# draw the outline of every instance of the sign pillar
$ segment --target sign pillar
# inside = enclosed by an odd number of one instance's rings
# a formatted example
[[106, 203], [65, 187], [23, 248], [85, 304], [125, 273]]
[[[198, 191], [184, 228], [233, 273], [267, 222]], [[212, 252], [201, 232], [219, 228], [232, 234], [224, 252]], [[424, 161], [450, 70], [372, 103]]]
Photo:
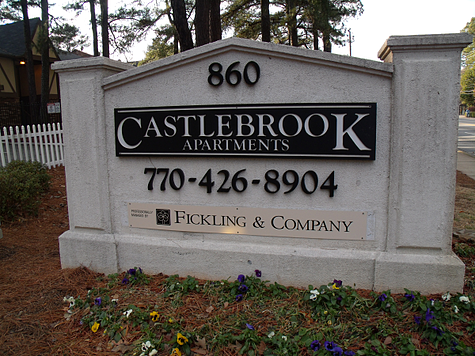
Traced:
[[[434, 285], [445, 285], [449, 282], [463, 284], [464, 266], [452, 253], [451, 246], [454, 205], [457, 138], [460, 64], [461, 50], [473, 40], [470, 34], [459, 34], [408, 36], [391, 36], [378, 53], [381, 60], [394, 64], [393, 89], [393, 102], [391, 110], [392, 131], [391, 140], [387, 249], [392, 256], [383, 253], [377, 263], [375, 289], [383, 289], [392, 283], [391, 278], [400, 279], [414, 274]], [[433, 264], [433, 260], [440, 260], [441, 264]], [[406, 269], [417, 269], [412, 274]], [[395, 264], [394, 256], [399, 261]]]
[[57, 63], [55, 71], [61, 73], [61, 91], [63, 106], [63, 117], [75, 119], [65, 119], [63, 127], [64, 131], [65, 159], [70, 230], [60, 240], [60, 249], [71, 250], [84, 250], [84, 245], [73, 236], [72, 231], [81, 231], [94, 237], [89, 245], [85, 254], [87, 261], [79, 260], [77, 254], [64, 255], [61, 261], [63, 269], [81, 264], [93, 269], [104, 269], [111, 273], [116, 271], [116, 255], [114, 241], [111, 231], [111, 225], [109, 201], [109, 189], [107, 167], [107, 155], [105, 151], [105, 128], [104, 95], [102, 89], [102, 82], [103, 78], [130, 68], [130, 66], [107, 58], [98, 57], [94, 58], [75, 61], [75, 66], [70, 69], [68, 61]]

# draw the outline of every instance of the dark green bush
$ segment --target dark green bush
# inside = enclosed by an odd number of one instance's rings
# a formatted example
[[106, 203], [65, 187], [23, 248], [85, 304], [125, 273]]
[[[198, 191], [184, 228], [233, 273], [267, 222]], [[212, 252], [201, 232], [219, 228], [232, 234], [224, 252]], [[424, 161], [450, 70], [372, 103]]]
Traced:
[[0, 221], [11, 220], [28, 215], [37, 215], [40, 202], [40, 196], [49, 189], [51, 178], [47, 171], [47, 167], [39, 162], [12, 161], [5, 167], [0, 167]]

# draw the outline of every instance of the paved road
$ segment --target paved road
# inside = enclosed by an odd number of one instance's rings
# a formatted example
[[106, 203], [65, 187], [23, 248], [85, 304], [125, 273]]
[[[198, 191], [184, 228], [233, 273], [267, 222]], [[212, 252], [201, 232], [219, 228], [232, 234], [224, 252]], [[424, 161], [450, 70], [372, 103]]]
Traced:
[[475, 118], [468, 118], [464, 116], [459, 116], [458, 144], [458, 149], [475, 157]]

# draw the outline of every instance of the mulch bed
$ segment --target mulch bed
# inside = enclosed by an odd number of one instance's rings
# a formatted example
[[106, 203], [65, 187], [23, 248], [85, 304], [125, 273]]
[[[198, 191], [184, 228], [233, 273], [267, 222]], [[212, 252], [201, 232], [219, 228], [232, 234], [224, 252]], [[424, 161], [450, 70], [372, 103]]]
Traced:
[[[1, 226], [4, 237], [0, 241], [0, 355], [119, 355], [107, 347], [108, 340], [107, 336], [92, 333], [81, 325], [67, 321], [64, 317], [66, 304], [62, 301], [64, 297], [82, 295], [93, 286], [98, 287], [104, 282], [98, 282], [97, 278], [101, 275], [84, 268], [68, 269], [62, 270], [59, 257], [58, 236], [68, 229], [68, 217], [64, 167], [51, 168], [52, 188], [44, 197], [38, 217], [30, 217]], [[475, 181], [458, 172], [457, 177], [458, 185], [475, 190]], [[467, 268], [466, 284], [474, 280], [475, 268]], [[462, 258], [468, 267], [475, 267], [471, 257]], [[158, 275], [153, 283], [157, 283], [166, 277]], [[199, 305], [200, 301], [192, 300], [189, 305]], [[229, 356], [237, 353], [230, 350]], [[370, 291], [359, 291], [364, 295]]]

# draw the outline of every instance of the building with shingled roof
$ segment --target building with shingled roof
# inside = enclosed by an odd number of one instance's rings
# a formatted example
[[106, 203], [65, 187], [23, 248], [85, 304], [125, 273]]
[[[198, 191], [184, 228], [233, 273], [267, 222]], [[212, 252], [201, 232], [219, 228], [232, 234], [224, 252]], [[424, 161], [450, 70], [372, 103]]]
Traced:
[[[23, 21], [0, 25], [0, 124], [22, 124], [26, 123], [24, 112], [29, 104], [29, 100], [28, 79], [26, 65], [26, 49], [24, 35]], [[37, 50], [37, 46], [41, 21], [38, 17], [29, 20], [32, 40], [32, 49], [34, 64], [35, 79], [37, 98], [38, 103], [41, 93], [41, 53]], [[59, 84], [57, 76], [54, 71], [50, 70], [49, 83], [49, 101], [54, 102], [59, 102]], [[50, 64], [61, 59], [59, 55], [51, 45], [50, 48]]]

